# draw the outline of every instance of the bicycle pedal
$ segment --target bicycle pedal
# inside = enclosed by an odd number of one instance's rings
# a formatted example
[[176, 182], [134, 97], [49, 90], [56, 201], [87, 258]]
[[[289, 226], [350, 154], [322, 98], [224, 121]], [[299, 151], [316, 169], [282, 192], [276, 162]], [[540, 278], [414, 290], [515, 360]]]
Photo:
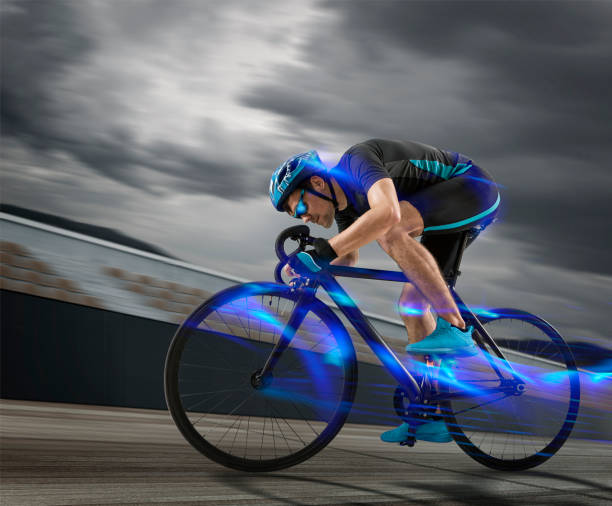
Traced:
[[416, 442], [416, 438], [413, 436], [412, 436], [407, 439], [399, 443], [401, 447], [402, 446], [414, 447]]

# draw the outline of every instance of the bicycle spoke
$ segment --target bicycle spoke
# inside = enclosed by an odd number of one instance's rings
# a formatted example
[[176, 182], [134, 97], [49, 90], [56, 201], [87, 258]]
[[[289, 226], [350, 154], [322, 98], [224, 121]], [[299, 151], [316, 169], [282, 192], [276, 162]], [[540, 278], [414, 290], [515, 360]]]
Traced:
[[[330, 336], [325, 336], [322, 338], [307, 350], [303, 351], [308, 352], [314, 351], [314, 350], [318, 345], [322, 343], [324, 339], [328, 339], [329, 337]], [[296, 359], [295, 361], [288, 366], [287, 365], [283, 371], [283, 372], [287, 372], [293, 369], [291, 369], [294, 364], [298, 362], [299, 359]], [[338, 349], [340, 348], [334, 348], [334, 350]]]
[[241, 387], [236, 389], [228, 389], [218, 390], [212, 391], [200, 392], [185, 394], [181, 394], [180, 396], [183, 400], [183, 398], [212, 393], [215, 394], [227, 392], [242, 391]]
[[263, 443], [265, 434], [265, 427], [266, 419], [264, 416], [264, 425], [262, 433], [261, 443], [260, 452], [260, 460], [262, 460]]
[[[241, 407], [252, 397], [255, 392], [252, 392], [251, 394], [226, 415], [227, 416], [234, 414], [237, 410]], [[211, 414], [212, 413], [207, 413], [192, 425], [194, 425], [194, 426]], [[213, 422], [214, 426], [219, 426], [222, 424]]]
[[[209, 351], [210, 349], [209, 353], [211, 353], [214, 355], [215, 350], [214, 350], [203, 336], [202, 335], [202, 339], [197, 340], [196, 343], [199, 344], [203, 344]], [[232, 364], [226, 361], [226, 364], [229, 369], [233, 368]], [[211, 331], [204, 331], [206, 332], [210, 332], [214, 334], [215, 334], [215, 332], [211, 327]], [[192, 331], [194, 335], [197, 335], [197, 333]]]
[[221, 438], [216, 443], [218, 446], [227, 434], [235, 425], [241, 418], [241, 417], [237, 419], [227, 428], [227, 429], [223, 434]]
[[[303, 445], [304, 446], [308, 445], [307, 444], [297, 433], [284, 417], [280, 416], [279, 416], [285, 423], [300, 441]], [[276, 412], [278, 411], [273, 407], [272, 406], [272, 410]]]
[[238, 372], [246, 372], [248, 371], [244, 370], [233, 368], [225, 368], [215, 367], [207, 365], [196, 364], [190, 363], [185, 363], [181, 365], [183, 366], [181, 367], [190, 367], [210, 370], [230, 372], [234, 374]]
[[232, 444], [227, 452], [231, 454], [235, 444], [237, 437], [239, 433], [240, 429], [243, 419], [243, 417], [240, 417], [240, 421], [238, 426], [235, 432], [233, 442], [232, 440]]
[[[278, 428], [289, 451], [291, 452], [291, 448], [290, 447], [287, 439], [283, 431], [277, 418], [273, 418], [273, 422], [276, 422]], [[268, 402], [268, 406], [272, 412], [273, 408]], [[281, 419], [285, 420], [286, 423], [286, 421], [282, 416]]]
[[204, 399], [200, 401], [195, 404], [191, 405], [190, 406], [185, 408], [185, 411], [190, 411], [194, 409], [195, 407], [199, 406], [204, 403], [213, 398], [219, 393], [217, 392], [215, 392], [206, 399]]

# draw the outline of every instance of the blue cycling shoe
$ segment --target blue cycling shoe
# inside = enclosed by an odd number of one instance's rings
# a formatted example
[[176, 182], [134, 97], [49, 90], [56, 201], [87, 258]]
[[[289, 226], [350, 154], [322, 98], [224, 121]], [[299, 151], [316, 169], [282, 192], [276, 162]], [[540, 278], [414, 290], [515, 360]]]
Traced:
[[[417, 427], [415, 435], [417, 440], [441, 443], [451, 442], [452, 438], [443, 420], [438, 420], [425, 423]], [[405, 440], [408, 433], [409, 427], [408, 423], [404, 423], [396, 428], [383, 433], [380, 437], [383, 442], [399, 443]]]
[[448, 354], [456, 356], [469, 356], [474, 355], [478, 352], [478, 348], [474, 343], [472, 337], [473, 326], [469, 326], [465, 331], [450, 325], [450, 323], [438, 316], [436, 329], [422, 340], [416, 343], [411, 344], [406, 347], [407, 352], [413, 354], [443, 355]]
[[381, 434], [380, 438], [383, 442], [396, 443], [400, 443], [406, 439], [409, 428], [409, 424], [404, 423], [394, 429], [386, 431]]
[[453, 440], [451, 434], [449, 433], [445, 423], [443, 420], [441, 420], [428, 422], [419, 426], [416, 431], [416, 438], [417, 440], [441, 443], [451, 442]]

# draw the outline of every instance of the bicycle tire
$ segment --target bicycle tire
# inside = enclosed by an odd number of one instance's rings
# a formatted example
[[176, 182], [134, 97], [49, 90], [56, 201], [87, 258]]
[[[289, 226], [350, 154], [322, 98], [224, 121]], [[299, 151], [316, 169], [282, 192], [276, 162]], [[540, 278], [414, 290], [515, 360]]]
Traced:
[[[197, 450], [215, 462], [234, 469], [253, 472], [278, 470], [295, 465], [311, 457], [321, 450], [335, 437], [347, 418], [355, 395], [357, 376], [357, 365], [354, 347], [348, 333], [338, 317], [324, 304], [314, 297], [310, 300], [307, 314], [273, 372], [271, 383], [260, 389], [255, 389], [251, 380], [255, 371], [263, 366], [275, 342], [275, 335], [292, 311], [286, 307], [296, 303], [298, 295], [286, 286], [273, 283], [248, 283], [223, 290], [206, 301], [194, 311], [176, 331], [169, 348], [165, 365], [165, 396], [170, 413], [183, 436]], [[214, 392], [208, 404], [188, 405], [202, 395], [207, 396]], [[218, 440], [217, 424], [227, 431]], [[207, 385], [203, 392], [197, 392], [198, 385]], [[219, 394], [230, 399], [217, 401]]]
[[[495, 384], [495, 373], [484, 370], [492, 364], [483, 352], [470, 359], [458, 359], [456, 370], [448, 369], [440, 387], [442, 393], [462, 391], [467, 393], [467, 398], [444, 401], [442, 405], [447, 427], [454, 440], [465, 453], [478, 462], [493, 469], [512, 471], [527, 469], [542, 464], [558, 451], [570, 435], [578, 414], [580, 395], [579, 377], [571, 350], [556, 330], [543, 319], [521, 310], [503, 308], [487, 311], [487, 316], [478, 317], [487, 332], [502, 349], [508, 360], [494, 359], [496, 365], [508, 378], [508, 362], [523, 378], [525, 391], [516, 395], [484, 394], [482, 389]], [[483, 350], [494, 356], [493, 351], [485, 344]], [[469, 388], [475, 391], [472, 399]]]

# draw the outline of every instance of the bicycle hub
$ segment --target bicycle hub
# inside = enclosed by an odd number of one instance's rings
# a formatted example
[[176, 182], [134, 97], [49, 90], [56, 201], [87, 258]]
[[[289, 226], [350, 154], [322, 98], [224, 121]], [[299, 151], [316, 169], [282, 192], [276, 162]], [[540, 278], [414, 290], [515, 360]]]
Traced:
[[264, 375], [261, 374], [261, 368], [252, 374], [251, 379], [251, 383], [252, 387], [258, 390], [262, 390], [270, 385], [273, 379], [273, 376], [271, 372], [269, 372]]

